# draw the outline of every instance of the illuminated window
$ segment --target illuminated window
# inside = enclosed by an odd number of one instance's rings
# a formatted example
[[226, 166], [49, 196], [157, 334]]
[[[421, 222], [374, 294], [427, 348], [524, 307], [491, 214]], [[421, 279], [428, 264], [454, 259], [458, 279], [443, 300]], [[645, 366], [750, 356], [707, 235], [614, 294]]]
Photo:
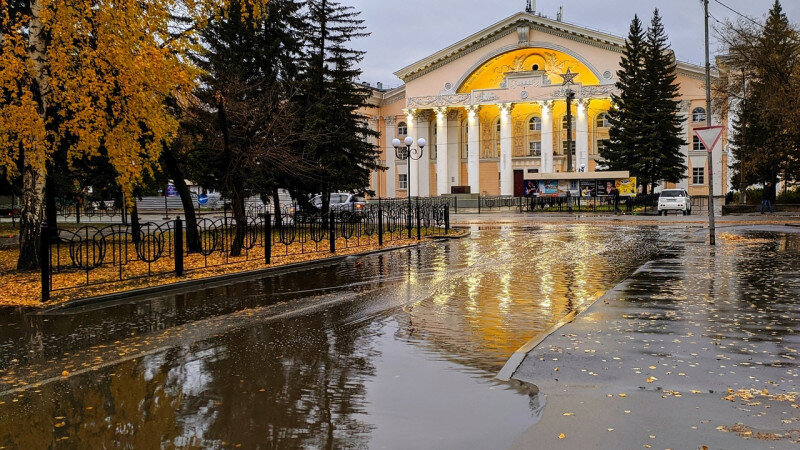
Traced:
[[537, 157], [541, 157], [542, 144], [541, 141], [534, 141], [529, 143], [529, 156]]
[[541, 118], [537, 117], [532, 117], [529, 122], [529, 131], [541, 131], [542, 127], [542, 125]]

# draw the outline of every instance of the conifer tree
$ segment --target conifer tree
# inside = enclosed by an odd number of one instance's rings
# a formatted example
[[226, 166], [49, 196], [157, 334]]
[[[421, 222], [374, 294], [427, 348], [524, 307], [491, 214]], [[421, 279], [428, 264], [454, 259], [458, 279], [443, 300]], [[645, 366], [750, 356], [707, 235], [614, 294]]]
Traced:
[[315, 174], [317, 180], [303, 188], [310, 193], [321, 191], [323, 196], [323, 213], [327, 212], [329, 192], [336, 190], [357, 191], [368, 186], [371, 171], [379, 169], [380, 165], [376, 161], [378, 151], [368, 138], [379, 134], [369, 128], [364, 117], [360, 111], [368, 106], [370, 91], [356, 82], [361, 73], [358, 63], [362, 60], [364, 52], [351, 49], [350, 44], [353, 39], [367, 36], [360, 13], [350, 6], [345, 6], [333, 0], [310, 0], [308, 6], [311, 29], [308, 43], [309, 61], [304, 94], [307, 106], [305, 123], [307, 128], [320, 130], [325, 137], [324, 141], [310, 143], [307, 148], [316, 165]]
[[678, 115], [680, 93], [677, 81], [676, 64], [673, 53], [669, 47], [662, 20], [656, 8], [646, 38], [646, 48], [643, 61], [644, 97], [647, 107], [643, 113], [644, 123], [642, 127], [642, 146], [631, 169], [645, 188], [663, 181], [677, 182], [684, 178], [687, 169], [681, 147], [687, 144], [683, 137], [682, 120]]
[[292, 145], [301, 137], [296, 103], [292, 101], [291, 86], [300, 69], [296, 67], [302, 42], [295, 27], [301, 24], [300, 3], [294, 0], [231, 0], [211, 18], [202, 35], [206, 50], [196, 58], [198, 64], [206, 73], [201, 88], [197, 92], [198, 103], [194, 109], [194, 128], [203, 136], [192, 155], [193, 178], [205, 186], [218, 189], [229, 200], [236, 225], [236, 233], [230, 248], [231, 256], [239, 256], [243, 247], [248, 221], [245, 209], [245, 199], [255, 193], [254, 188], [265, 170], [276, 171], [300, 170], [300, 163], [291, 151]]
[[640, 134], [644, 125], [643, 119], [646, 106], [643, 96], [644, 89], [643, 62], [646, 50], [645, 45], [645, 34], [640, 19], [636, 15], [631, 23], [620, 63], [620, 69], [617, 73], [618, 80], [615, 85], [620, 92], [612, 95], [612, 107], [608, 114], [609, 121], [611, 127], [609, 131], [610, 138], [607, 146], [601, 150], [600, 155], [611, 170], [631, 170], [636, 162], [637, 156], [641, 154], [642, 142]]

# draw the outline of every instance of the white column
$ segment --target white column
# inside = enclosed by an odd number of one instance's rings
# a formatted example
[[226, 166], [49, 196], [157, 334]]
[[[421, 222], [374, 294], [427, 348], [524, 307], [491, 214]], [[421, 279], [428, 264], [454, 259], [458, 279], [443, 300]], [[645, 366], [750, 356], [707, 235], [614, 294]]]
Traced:
[[479, 106], [470, 106], [468, 109], [468, 158], [467, 168], [468, 176], [468, 183], [471, 189], [471, 193], [476, 194], [480, 194], [480, 175], [479, 171], [480, 167], [480, 131]]
[[[407, 181], [408, 187], [407, 192], [410, 197], [419, 196], [418, 184], [419, 160], [410, 159], [409, 161], [404, 161], [408, 164], [410, 162], [409, 171], [407, 175]], [[417, 148], [417, 135], [418, 129], [416, 121], [417, 110], [403, 110], [407, 115], [406, 120], [408, 131], [407, 136], [411, 137], [414, 141], [413, 148]]]
[[[687, 144], [683, 146], [682, 153], [686, 159], [687, 163], [690, 161], [689, 152], [692, 147], [692, 138], [689, 134], [689, 123], [690, 103], [687, 99], [680, 102], [679, 116], [682, 120], [681, 125], [682, 134], [683, 138], [687, 140]], [[689, 168], [685, 178], [676, 184], [676, 187], [688, 190], [692, 174], [691, 172], [691, 168]]]
[[553, 129], [552, 106], [552, 101], [545, 101], [540, 103], [542, 114], [542, 128], [541, 132], [542, 146], [541, 164], [540, 171], [543, 173], [553, 173]]
[[396, 197], [396, 165], [394, 148], [392, 142], [395, 137], [395, 132], [396, 120], [394, 116], [388, 116], [384, 118], [385, 130], [385, 138], [384, 142], [387, 168], [386, 175], [386, 191], [384, 195], [388, 198], [392, 198]]
[[461, 128], [460, 113], [456, 110], [450, 110], [448, 113], [448, 119], [447, 123], [448, 135], [448, 194], [451, 186], [461, 186], [460, 174], [461, 172], [461, 158], [460, 154], [461, 144]]
[[501, 147], [499, 167], [500, 175], [500, 194], [503, 196], [512, 196], [514, 188], [513, 181], [512, 154], [512, 135], [513, 131], [512, 120], [512, 104], [508, 103], [500, 104], [501, 143]]
[[449, 193], [449, 174], [448, 165], [449, 161], [448, 154], [448, 132], [447, 107], [435, 108], [436, 116], [437, 138], [436, 147], [437, 151], [436, 164], [436, 182], [437, 190], [436, 195], [440, 196]]
[[[419, 196], [423, 197], [427, 197], [431, 195], [430, 190], [430, 147], [425, 147], [423, 157], [416, 162], [417, 167], [416, 172], [416, 188]], [[420, 138], [424, 138], [431, 146], [430, 131], [431, 110], [423, 110], [418, 112], [417, 117], [417, 123], [415, 141], [416, 143]], [[418, 144], [414, 143], [415, 148], [418, 148]]]
[[576, 162], [574, 170], [578, 171], [582, 164], [588, 171], [589, 161], [588, 155], [589, 149], [589, 137], [588, 114], [588, 108], [590, 99], [578, 101], [577, 107], [576, 130]]

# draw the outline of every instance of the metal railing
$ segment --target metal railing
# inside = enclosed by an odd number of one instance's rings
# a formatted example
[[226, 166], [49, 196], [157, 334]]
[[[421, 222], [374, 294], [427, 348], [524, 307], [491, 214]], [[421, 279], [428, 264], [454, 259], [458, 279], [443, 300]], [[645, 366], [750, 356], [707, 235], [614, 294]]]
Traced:
[[449, 203], [436, 199], [415, 199], [409, 208], [407, 201], [389, 201], [334, 210], [326, 214], [298, 211], [288, 214], [250, 211], [242, 227], [226, 214], [220, 218], [203, 218], [197, 221], [197, 240], [189, 243], [185, 223], [180, 218], [160, 223], [142, 223], [137, 231], [131, 225], [85, 226], [78, 229], [44, 229], [41, 249], [42, 273], [42, 299], [47, 302], [52, 292], [173, 274], [181, 276], [188, 272], [226, 265], [250, 263], [259, 266], [272, 264], [274, 259], [286, 259], [310, 253], [336, 253], [341, 250], [371, 246], [382, 247], [387, 242], [443, 235], [449, 232]]

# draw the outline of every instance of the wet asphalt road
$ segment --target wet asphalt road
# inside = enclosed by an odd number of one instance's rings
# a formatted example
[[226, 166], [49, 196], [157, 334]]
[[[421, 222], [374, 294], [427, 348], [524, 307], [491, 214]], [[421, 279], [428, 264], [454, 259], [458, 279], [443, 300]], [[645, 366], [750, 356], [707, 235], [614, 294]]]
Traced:
[[210, 448], [332, 447], [415, 448], [495, 448], [507, 446], [539, 419], [543, 406], [532, 388], [524, 383], [500, 383], [492, 378], [516, 349], [573, 310], [581, 309], [655, 255], [683, 231], [640, 227], [545, 224], [541, 226], [474, 227], [471, 238], [358, 258], [299, 272], [165, 297], [52, 311], [42, 315], [13, 309], [0, 312], [0, 448], [92, 447], [155, 448], [166, 446], [200, 446]]
[[715, 250], [705, 244], [705, 236], [695, 232], [684, 244], [668, 247], [574, 321], [558, 330], [527, 355], [513, 378], [537, 384], [541, 401], [548, 404], [538, 425], [527, 430], [515, 441], [514, 448], [713, 448], [796, 448], [800, 447], [800, 371], [798, 365], [800, 309], [796, 303], [800, 294], [800, 270], [796, 264], [800, 255], [800, 237], [794, 228], [762, 227], [726, 228]]

